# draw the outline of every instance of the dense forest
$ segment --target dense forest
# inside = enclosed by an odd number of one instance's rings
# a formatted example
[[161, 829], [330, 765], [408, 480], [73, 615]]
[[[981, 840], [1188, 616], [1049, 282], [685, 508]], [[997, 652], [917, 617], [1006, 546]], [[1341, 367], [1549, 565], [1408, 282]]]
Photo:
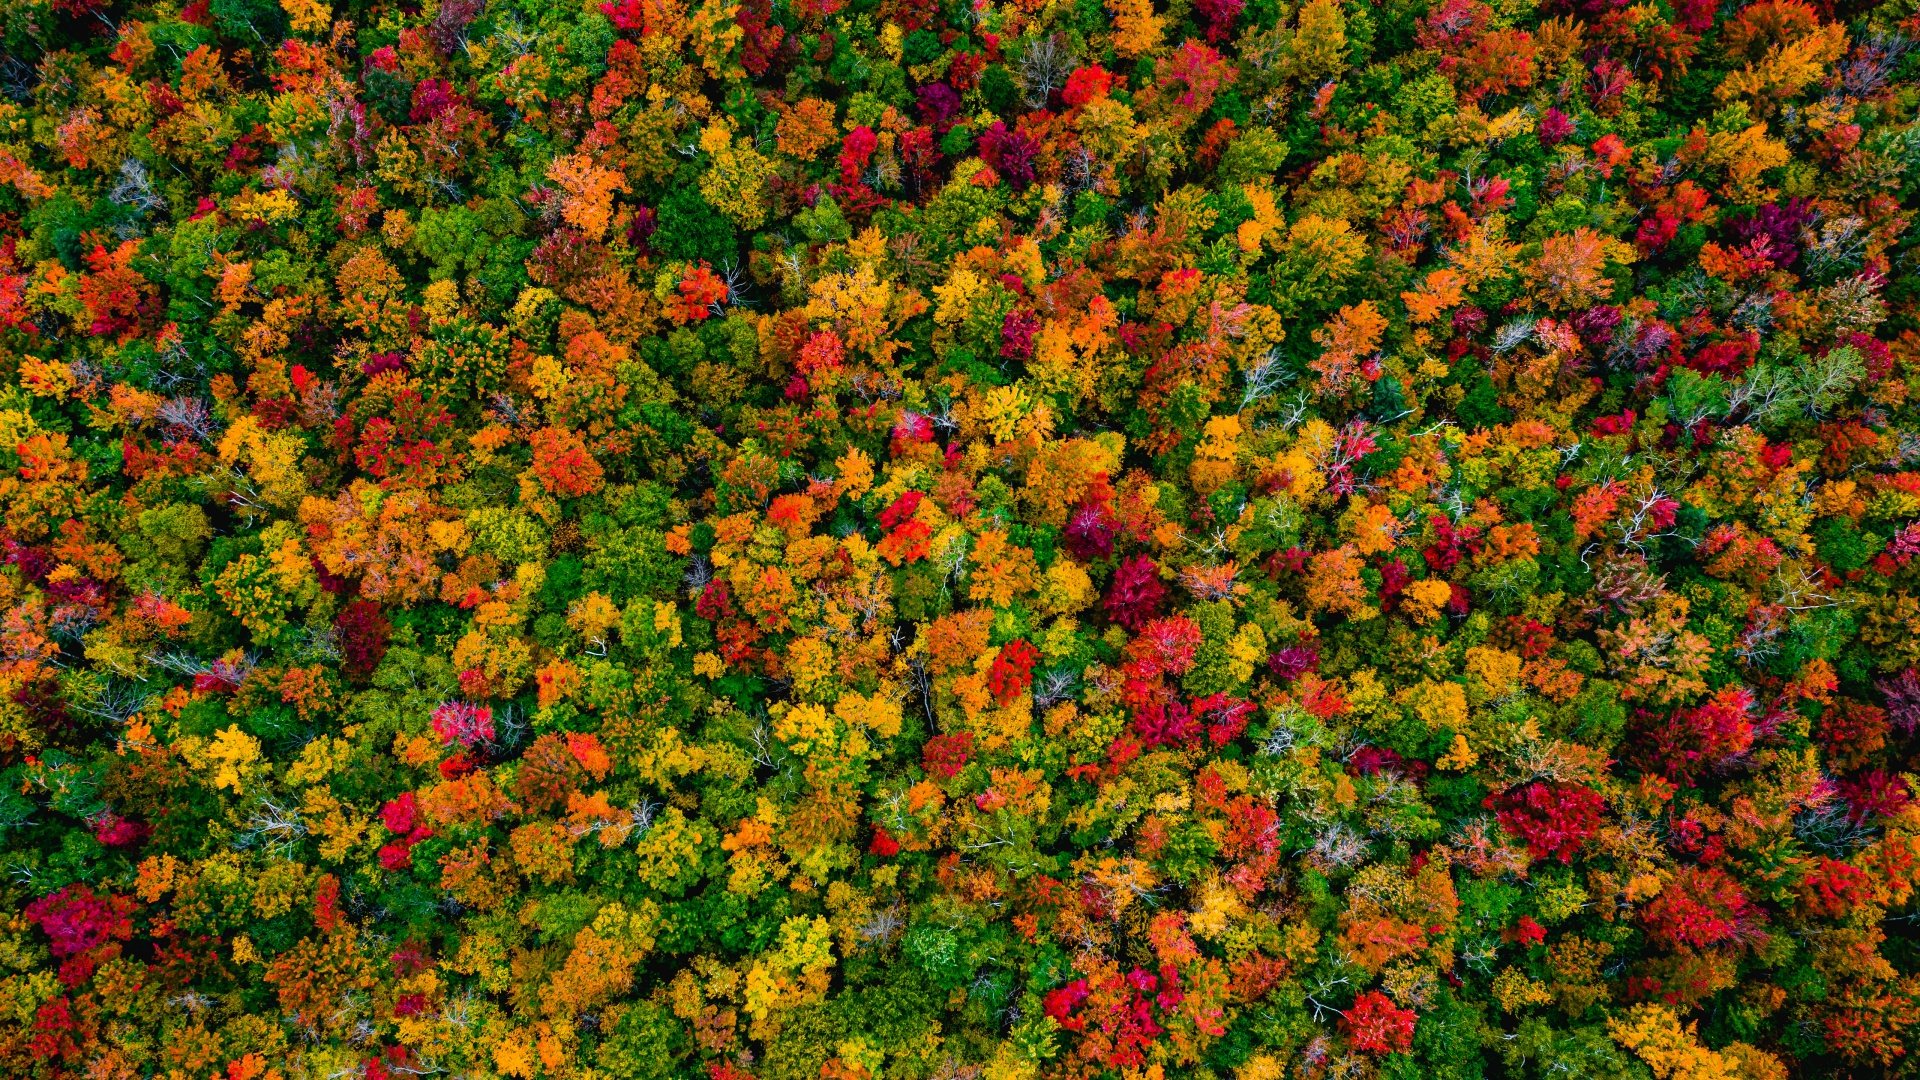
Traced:
[[1680, 1079], [1906, 1075], [1920, 1047], [1920, 233], [1920, 4], [1759, 0], [841, 0], [0, 0], [0, 1076], [57, 1080], [1365, 1080]]

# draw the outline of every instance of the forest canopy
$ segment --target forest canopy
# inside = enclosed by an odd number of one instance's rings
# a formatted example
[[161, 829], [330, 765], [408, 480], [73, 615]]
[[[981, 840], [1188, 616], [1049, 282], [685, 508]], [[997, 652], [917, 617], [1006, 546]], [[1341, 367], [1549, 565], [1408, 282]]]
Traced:
[[0, 1076], [57, 1080], [1381, 1080], [1586, 1077], [1643, 1080], [1907, 1075], [1920, 1048], [1920, 235], [1920, 2], [1771, 0], [0, 0]]

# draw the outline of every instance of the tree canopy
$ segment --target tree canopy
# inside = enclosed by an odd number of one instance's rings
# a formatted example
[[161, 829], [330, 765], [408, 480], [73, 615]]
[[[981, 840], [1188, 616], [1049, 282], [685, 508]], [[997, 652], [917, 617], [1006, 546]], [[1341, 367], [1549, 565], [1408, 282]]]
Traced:
[[1915, 3], [1675, 0], [0, 0], [0, 1075], [68, 1080], [648, 1080], [1357, 1080], [1904, 1075], [1920, 1045], [1920, 564], [1920, 57]]

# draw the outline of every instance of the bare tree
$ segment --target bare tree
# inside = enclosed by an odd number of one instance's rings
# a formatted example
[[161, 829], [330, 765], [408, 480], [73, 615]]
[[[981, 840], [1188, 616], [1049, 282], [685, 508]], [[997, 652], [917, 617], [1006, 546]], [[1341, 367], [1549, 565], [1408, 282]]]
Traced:
[[119, 171], [119, 178], [109, 193], [109, 199], [117, 204], [131, 207], [144, 214], [167, 207], [167, 200], [155, 190], [145, 164], [137, 158], [129, 157], [122, 162]]
[[1019, 65], [1019, 78], [1023, 88], [1023, 100], [1028, 109], [1044, 108], [1052, 92], [1065, 84], [1066, 78], [1074, 63], [1069, 46], [1063, 34], [1056, 33], [1029, 42], [1021, 53]]
[[1275, 394], [1295, 378], [1295, 374], [1280, 361], [1277, 349], [1268, 349], [1260, 359], [1247, 368], [1243, 374], [1244, 386], [1240, 410], [1244, 412], [1258, 402]]

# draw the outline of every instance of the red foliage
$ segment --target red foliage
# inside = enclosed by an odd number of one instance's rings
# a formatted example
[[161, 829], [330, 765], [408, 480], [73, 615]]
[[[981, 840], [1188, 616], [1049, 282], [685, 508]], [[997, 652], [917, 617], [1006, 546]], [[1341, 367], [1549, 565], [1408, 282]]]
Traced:
[[1199, 625], [1187, 616], [1180, 615], [1152, 620], [1140, 629], [1139, 634], [1127, 647], [1129, 673], [1143, 679], [1150, 679], [1162, 674], [1178, 676], [1186, 673], [1192, 667], [1204, 638]]
[[339, 879], [331, 874], [322, 874], [315, 891], [313, 910], [313, 916], [316, 927], [324, 932], [330, 932], [338, 925], [341, 915], [338, 906], [340, 887]]
[[1025, 361], [1033, 357], [1034, 340], [1041, 327], [1040, 318], [1032, 312], [1019, 308], [1009, 310], [1003, 320], [999, 355], [1005, 359]]
[[1195, 10], [1206, 22], [1205, 37], [1209, 43], [1216, 44], [1229, 39], [1245, 5], [1245, 0], [1196, 0]]
[[909, 490], [896, 499], [879, 517], [879, 524], [885, 535], [878, 546], [879, 553], [895, 565], [902, 565], [926, 558], [929, 553], [932, 530], [928, 524], [914, 516], [925, 497], [921, 491]]
[[118, 943], [133, 937], [132, 915], [137, 906], [132, 899], [111, 894], [96, 894], [87, 886], [75, 884], [30, 903], [25, 910], [27, 920], [38, 923], [51, 940], [50, 949], [54, 956], [65, 960], [59, 971], [60, 982], [70, 987], [78, 986], [91, 976], [98, 961], [118, 953]]
[[1016, 191], [1023, 191], [1035, 181], [1035, 160], [1040, 148], [1039, 144], [1023, 131], [1009, 130], [1003, 121], [995, 121], [989, 129], [981, 135], [978, 146], [979, 155]]
[[1085, 562], [1111, 555], [1119, 526], [1107, 506], [1099, 503], [1086, 503], [1074, 510], [1067, 523], [1063, 536], [1064, 546], [1076, 558]]
[[1172, 744], [1184, 744], [1198, 737], [1201, 729], [1186, 704], [1174, 699], [1148, 703], [1136, 711], [1132, 724], [1133, 730], [1148, 748]]
[[1764, 920], [1764, 913], [1754, 904], [1737, 881], [1717, 867], [1684, 868], [1648, 906], [1642, 917], [1651, 940], [1674, 949], [1697, 949], [1750, 937]]
[[1217, 692], [1193, 703], [1193, 712], [1206, 726], [1208, 741], [1216, 750], [1236, 740], [1244, 732], [1253, 712], [1253, 704]]
[[94, 836], [101, 844], [108, 847], [130, 847], [145, 839], [152, 831], [151, 826], [125, 818], [113, 813], [105, 813], [94, 821]]
[[411, 866], [411, 847], [433, 836], [433, 830], [421, 820], [415, 794], [409, 791], [391, 800], [382, 807], [381, 814], [382, 824], [392, 833], [398, 834], [398, 838], [381, 847], [378, 854], [382, 867], [390, 871], [403, 871]]
[[1845, 700], [1836, 702], [1824, 712], [1814, 728], [1814, 736], [1837, 767], [1856, 767], [1876, 752], [1884, 748], [1891, 727], [1886, 710], [1870, 704]]
[[1755, 740], [1755, 729], [1747, 714], [1753, 705], [1753, 694], [1743, 687], [1729, 686], [1716, 693], [1707, 703], [1696, 708], [1677, 710], [1647, 733], [1643, 745], [1655, 766], [1672, 781], [1691, 785], [1700, 777], [1747, 752]]
[[925, 497], [923, 492], [916, 490], [909, 490], [898, 497], [879, 515], [878, 522], [882, 530], [891, 532], [912, 517]]
[[1138, 967], [1124, 974], [1113, 968], [1093, 978], [1081, 978], [1046, 994], [1043, 1008], [1066, 1030], [1083, 1034], [1079, 1055], [1113, 1070], [1136, 1067], [1145, 1061], [1145, 1052], [1166, 1029], [1154, 1013], [1175, 1009], [1185, 1000], [1177, 971], [1169, 964], [1162, 964], [1157, 974]]
[[955, 734], [934, 736], [928, 739], [923, 749], [923, 765], [927, 771], [944, 779], [950, 779], [957, 775], [968, 761], [972, 750], [973, 736], [969, 731]]
[[1890, 774], [1885, 769], [1874, 769], [1843, 782], [1840, 786], [1841, 797], [1849, 804], [1849, 817], [1857, 823], [1876, 818], [1883, 819], [1892, 817], [1911, 802], [1911, 793], [1904, 779]]
[[988, 673], [988, 687], [995, 700], [1004, 706], [1013, 704], [1032, 684], [1032, 668], [1040, 658], [1039, 651], [1023, 639], [1017, 639], [1004, 646], [996, 656]]
[[1799, 885], [1805, 907], [1813, 913], [1832, 918], [1841, 918], [1871, 898], [1871, 888], [1868, 875], [1857, 867], [1828, 857], [1819, 857]]
[[91, 951], [112, 941], [125, 941], [133, 936], [131, 916], [137, 907], [133, 899], [109, 894], [96, 894], [88, 886], [75, 884], [29, 903], [24, 911], [29, 921], [37, 922], [50, 939], [50, 949], [55, 957], [68, 957]]
[[715, 622], [732, 617], [735, 613], [729, 584], [723, 579], [716, 578], [705, 586], [695, 603], [695, 612], [700, 618]]
[[490, 707], [462, 702], [447, 702], [434, 709], [430, 725], [446, 746], [457, 745], [468, 749], [477, 743], [491, 742], [494, 736], [493, 714]]
[[1487, 800], [1489, 806], [1496, 809], [1499, 822], [1506, 831], [1524, 840], [1534, 858], [1557, 858], [1565, 864], [1599, 831], [1605, 804], [1600, 795], [1584, 786], [1536, 781]]
[[1343, 1017], [1341, 1027], [1356, 1050], [1371, 1054], [1404, 1053], [1410, 1051], [1417, 1017], [1412, 1010], [1399, 1008], [1385, 995], [1377, 991], [1370, 991], [1359, 996]]
[[70, 1063], [80, 1060], [85, 1046], [94, 1040], [93, 1025], [76, 1014], [73, 1001], [66, 996], [50, 999], [36, 1011], [33, 1026], [33, 1036], [29, 1043], [29, 1049], [35, 1058], [43, 1060], [57, 1058]]
[[1103, 600], [1103, 609], [1114, 622], [1130, 630], [1137, 631], [1153, 618], [1168, 595], [1168, 590], [1159, 578], [1158, 567], [1150, 557], [1139, 555], [1123, 561], [1116, 570], [1114, 578]]
[[1074, 108], [1108, 95], [1115, 84], [1115, 76], [1098, 65], [1078, 67], [1069, 76], [1062, 92], [1062, 99], [1067, 106]]
[[836, 159], [842, 184], [852, 184], [858, 181], [861, 173], [870, 161], [879, 145], [878, 137], [870, 127], [862, 125], [855, 128], [844, 137], [841, 150]]
[[378, 605], [370, 601], [357, 599], [348, 603], [336, 618], [334, 624], [343, 658], [343, 670], [353, 678], [369, 677], [387, 653], [392, 631], [391, 623], [383, 616]]

